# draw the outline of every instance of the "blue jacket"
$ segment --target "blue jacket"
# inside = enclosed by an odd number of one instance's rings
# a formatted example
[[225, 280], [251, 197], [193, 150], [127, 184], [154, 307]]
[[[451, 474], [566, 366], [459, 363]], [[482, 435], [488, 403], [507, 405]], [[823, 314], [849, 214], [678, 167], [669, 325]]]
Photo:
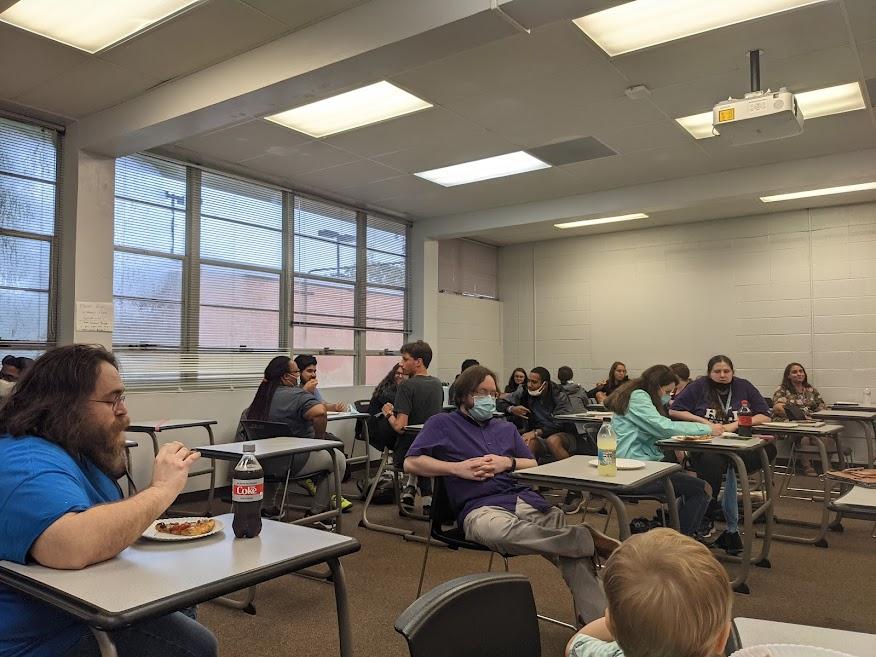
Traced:
[[618, 457], [654, 461], [661, 461], [664, 453], [654, 444], [659, 440], [669, 438], [675, 435], [707, 435], [711, 433], [710, 427], [705, 424], [690, 422], [674, 421], [660, 414], [655, 407], [650, 395], [643, 390], [634, 390], [631, 396], [627, 411], [623, 414], [616, 413], [611, 423], [618, 437]]

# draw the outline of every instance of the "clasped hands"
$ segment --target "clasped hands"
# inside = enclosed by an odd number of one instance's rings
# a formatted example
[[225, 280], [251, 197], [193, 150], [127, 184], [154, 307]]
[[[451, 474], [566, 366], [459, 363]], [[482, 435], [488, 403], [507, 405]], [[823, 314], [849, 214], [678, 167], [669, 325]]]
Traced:
[[457, 463], [456, 466], [457, 471], [455, 475], [464, 479], [478, 481], [482, 481], [493, 477], [498, 474], [510, 470], [512, 466], [512, 461], [511, 457], [488, 454], [481, 457], [474, 457]]

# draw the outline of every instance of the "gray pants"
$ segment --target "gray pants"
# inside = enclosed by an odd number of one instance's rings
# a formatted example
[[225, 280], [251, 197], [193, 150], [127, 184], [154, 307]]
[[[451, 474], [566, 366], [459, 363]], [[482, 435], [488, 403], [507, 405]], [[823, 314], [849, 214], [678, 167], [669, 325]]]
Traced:
[[518, 497], [515, 512], [511, 512], [499, 507], [481, 507], [469, 513], [464, 522], [464, 532], [467, 539], [480, 543], [498, 552], [509, 555], [541, 555], [559, 568], [572, 593], [578, 615], [585, 623], [603, 617], [607, 603], [601, 584], [596, 575], [593, 559], [594, 549], [592, 537], [586, 525], [565, 525], [565, 515], [558, 508], [552, 507], [545, 512], [539, 511]]
[[[294, 477], [299, 477], [307, 475], [313, 475], [316, 492], [311, 504], [310, 511], [315, 514], [327, 510], [330, 505], [330, 495], [334, 490], [334, 471], [331, 456], [326, 450], [307, 452], [306, 459], [299, 466], [297, 458], [290, 474]], [[279, 458], [271, 460], [264, 468], [266, 473], [284, 478], [289, 462]], [[343, 453], [336, 449], [334, 449], [340, 477], [343, 481], [346, 469], [346, 459]], [[282, 495], [282, 483], [278, 490]]]

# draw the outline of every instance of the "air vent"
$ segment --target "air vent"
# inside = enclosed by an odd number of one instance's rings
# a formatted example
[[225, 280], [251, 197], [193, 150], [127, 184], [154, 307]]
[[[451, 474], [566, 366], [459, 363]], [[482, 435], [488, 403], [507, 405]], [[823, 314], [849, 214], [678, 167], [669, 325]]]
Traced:
[[617, 153], [595, 138], [590, 136], [528, 149], [528, 153], [546, 163], [557, 166], [616, 155]]

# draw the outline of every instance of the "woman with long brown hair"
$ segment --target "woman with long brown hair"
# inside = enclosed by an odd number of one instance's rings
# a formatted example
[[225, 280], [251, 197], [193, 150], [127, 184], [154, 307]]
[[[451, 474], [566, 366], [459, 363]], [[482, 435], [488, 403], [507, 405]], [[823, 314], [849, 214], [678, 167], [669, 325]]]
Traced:
[[628, 371], [624, 363], [617, 361], [610, 366], [608, 377], [604, 380], [600, 382], [592, 389], [587, 392], [588, 397], [595, 399], [597, 403], [603, 403], [606, 398], [615, 390], [629, 380]]

